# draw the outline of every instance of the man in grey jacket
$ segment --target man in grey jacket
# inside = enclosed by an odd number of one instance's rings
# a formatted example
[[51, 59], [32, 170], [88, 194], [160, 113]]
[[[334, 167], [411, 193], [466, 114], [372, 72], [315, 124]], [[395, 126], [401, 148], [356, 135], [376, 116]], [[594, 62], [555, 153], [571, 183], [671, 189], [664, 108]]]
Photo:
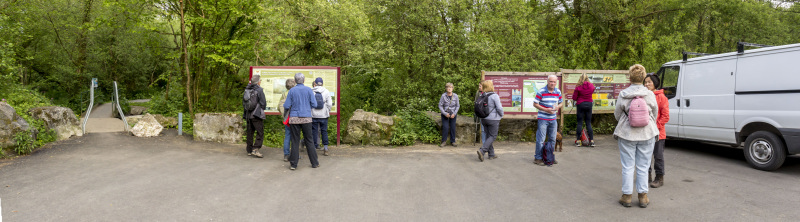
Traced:
[[[323, 85], [323, 80], [320, 76], [314, 80], [314, 86], [313, 90], [315, 94], [315, 99], [318, 93], [321, 95], [322, 101], [324, 104], [321, 109], [312, 109], [312, 128], [314, 144], [317, 149], [320, 149], [319, 139], [319, 135], [321, 134], [322, 144], [324, 146], [323, 151], [323, 156], [328, 156], [328, 144], [329, 146], [327, 127], [328, 129], [328, 119], [330, 115], [330, 111], [332, 106], [332, 101], [330, 93]], [[321, 133], [317, 133], [319, 129]]]
[[[260, 86], [260, 75], [252, 75], [250, 82], [246, 88], [245, 93], [246, 95], [250, 91], [256, 91], [256, 98], [257, 104], [253, 110], [248, 110], [247, 105], [248, 101], [243, 98], [243, 105], [244, 109], [243, 118], [247, 121], [246, 142], [246, 150], [248, 154], [256, 157], [263, 158], [263, 156], [259, 151], [262, 146], [263, 138], [264, 134], [263, 119], [265, 119], [264, 108], [266, 105], [265, 95], [263, 90]], [[255, 140], [253, 139], [255, 132]]]

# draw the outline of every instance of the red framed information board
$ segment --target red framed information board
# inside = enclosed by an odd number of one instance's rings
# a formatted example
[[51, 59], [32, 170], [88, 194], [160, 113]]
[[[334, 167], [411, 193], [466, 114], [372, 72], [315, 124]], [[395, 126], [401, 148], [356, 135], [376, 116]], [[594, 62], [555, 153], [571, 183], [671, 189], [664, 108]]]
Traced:
[[265, 115], [280, 115], [277, 107], [282, 94], [287, 91], [285, 87], [285, 83], [287, 79], [293, 79], [296, 73], [303, 73], [305, 77], [304, 85], [313, 88], [312, 83], [318, 76], [323, 79], [323, 85], [331, 94], [333, 105], [331, 108], [330, 115], [335, 115], [337, 122], [336, 136], [337, 140], [337, 147], [340, 143], [340, 98], [341, 67], [319, 66], [250, 66], [250, 79], [254, 75], [259, 75], [261, 79], [261, 86], [264, 90], [267, 106], [264, 110]]
[[487, 71], [482, 71], [482, 80], [492, 80], [494, 86], [495, 92], [500, 98], [504, 113], [504, 118], [525, 119], [533, 119], [537, 118], [538, 109], [534, 108], [534, 99], [539, 89], [546, 87], [548, 75], [556, 75], [559, 79], [559, 83], [557, 86], [561, 85], [561, 80], [560, 73], [556, 72], [509, 72]]

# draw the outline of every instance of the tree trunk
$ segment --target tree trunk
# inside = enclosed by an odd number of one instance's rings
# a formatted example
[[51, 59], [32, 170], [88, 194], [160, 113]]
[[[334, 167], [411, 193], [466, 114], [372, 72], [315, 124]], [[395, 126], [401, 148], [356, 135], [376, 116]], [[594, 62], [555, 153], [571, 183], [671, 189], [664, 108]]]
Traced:
[[78, 50], [79, 51], [77, 61], [76, 60], [77, 68], [76, 72], [79, 76], [83, 73], [86, 65], [87, 49], [87, 42], [88, 42], [86, 33], [88, 29], [87, 25], [90, 23], [91, 13], [93, 0], [87, 0], [85, 1], [83, 18], [80, 26], [77, 40]]
[[189, 58], [186, 34], [185, 13], [185, 0], [180, 0], [180, 10], [181, 34], [184, 62], [185, 71], [187, 78], [186, 92], [189, 109], [190, 114], [193, 115], [192, 90], [192, 81], [191, 74], [189, 68]]

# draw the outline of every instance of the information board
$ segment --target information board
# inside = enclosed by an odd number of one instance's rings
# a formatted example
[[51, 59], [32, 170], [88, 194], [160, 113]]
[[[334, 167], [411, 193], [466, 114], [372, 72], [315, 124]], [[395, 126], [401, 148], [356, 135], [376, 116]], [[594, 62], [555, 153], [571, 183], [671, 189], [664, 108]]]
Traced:
[[616, 99], [621, 91], [630, 86], [629, 76], [627, 70], [571, 70], [561, 69], [562, 79], [562, 92], [564, 95], [564, 106], [561, 111], [565, 114], [575, 114], [577, 111], [576, 105], [572, 98], [580, 76], [585, 73], [589, 78], [595, 87], [595, 91], [592, 96], [594, 104], [592, 111], [594, 113], [613, 113], [616, 106]]
[[[534, 99], [539, 89], [546, 87], [547, 83], [547, 79], [549, 75], [555, 75], [559, 77], [559, 83], [561, 80], [560, 73], [552, 72], [510, 72], [482, 71], [482, 80], [492, 80], [495, 92], [500, 98], [504, 113], [509, 118], [526, 118], [533, 119], [537, 117], [538, 110], [534, 105]], [[557, 87], [561, 85], [560, 82]]]
[[261, 79], [261, 86], [264, 90], [267, 106], [265, 109], [265, 114], [272, 115], [279, 115], [278, 106], [282, 94], [287, 91], [285, 84], [287, 79], [293, 79], [296, 73], [302, 73], [305, 77], [304, 85], [313, 88], [312, 84], [317, 77], [322, 77], [323, 81], [323, 86], [329, 91], [332, 98], [333, 105], [330, 111], [331, 115], [337, 115], [339, 111], [339, 87], [340, 67], [314, 66], [304, 66], [268, 67], [251, 66], [250, 71], [250, 76], [258, 75]]

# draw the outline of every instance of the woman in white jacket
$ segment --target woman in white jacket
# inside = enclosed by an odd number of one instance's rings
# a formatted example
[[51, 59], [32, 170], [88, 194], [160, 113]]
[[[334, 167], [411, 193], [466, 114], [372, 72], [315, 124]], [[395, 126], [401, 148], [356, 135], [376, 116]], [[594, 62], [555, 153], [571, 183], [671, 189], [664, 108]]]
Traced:
[[[618, 121], [614, 134], [614, 138], [618, 140], [622, 170], [622, 196], [618, 203], [630, 208], [634, 185], [634, 170], [636, 174], [635, 185], [638, 193], [639, 205], [643, 208], [647, 207], [650, 199], [646, 196], [649, 190], [648, 181], [648, 171], [653, 151], [654, 144], [658, 138], [659, 132], [656, 125], [656, 120], [658, 108], [654, 93], [646, 88], [642, 83], [646, 75], [645, 68], [641, 65], [637, 64], [630, 67], [629, 72], [631, 85], [627, 88], [620, 92], [619, 96], [616, 101], [615, 117]], [[645, 101], [648, 110], [649, 120], [648, 124], [642, 127], [632, 127], [629, 115], [630, 103], [637, 97], [642, 97]]]

